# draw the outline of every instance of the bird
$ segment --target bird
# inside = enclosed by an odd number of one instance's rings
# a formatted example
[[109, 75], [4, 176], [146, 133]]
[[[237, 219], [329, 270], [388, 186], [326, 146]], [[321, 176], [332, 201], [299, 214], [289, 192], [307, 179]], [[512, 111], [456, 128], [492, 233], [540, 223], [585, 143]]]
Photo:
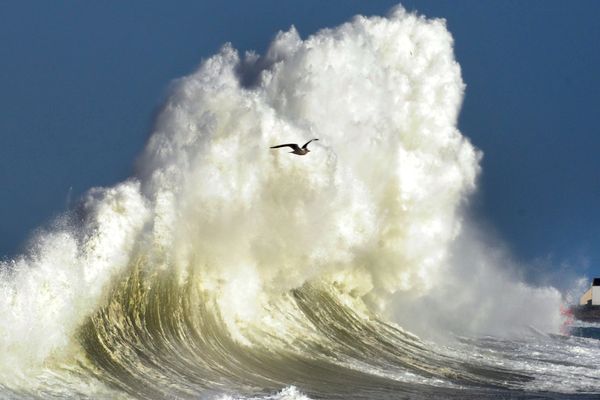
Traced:
[[272, 149], [284, 147], [288, 147], [292, 148], [293, 151], [289, 152], [298, 155], [305, 155], [310, 151], [307, 147], [309, 143], [313, 141], [317, 141], [320, 140], [315, 138], [310, 140], [301, 147], [300, 148], [298, 144], [293, 143], [289, 144], [283, 144], [270, 147]]

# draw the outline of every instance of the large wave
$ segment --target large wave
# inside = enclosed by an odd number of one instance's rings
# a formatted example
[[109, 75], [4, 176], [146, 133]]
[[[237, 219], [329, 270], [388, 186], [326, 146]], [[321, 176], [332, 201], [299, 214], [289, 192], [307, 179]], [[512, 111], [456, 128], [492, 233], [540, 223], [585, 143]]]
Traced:
[[[133, 395], [165, 397], [165, 386], [183, 396], [201, 390], [219, 392], [282, 388], [293, 381], [315, 388], [332, 382], [318, 379], [338, 367], [340, 388], [355, 383], [361, 369], [409, 383], [511, 385], [529, 380], [525, 377], [485, 367], [470, 367], [426, 347], [422, 341], [397, 326], [421, 329], [466, 328], [472, 332], [520, 324], [548, 331], [557, 330], [559, 294], [554, 288], [533, 289], [500, 270], [475, 237], [461, 235], [462, 209], [475, 188], [481, 155], [457, 129], [457, 118], [465, 88], [444, 20], [427, 20], [397, 7], [386, 17], [358, 17], [334, 29], [325, 29], [302, 41], [294, 27], [277, 35], [264, 56], [251, 53], [242, 56], [229, 44], [203, 63], [195, 73], [176, 81], [132, 178], [111, 188], [92, 189], [75, 209], [60, 219], [52, 229], [38, 235], [28, 253], [2, 265], [0, 280], [0, 384], [15, 390], [55, 392], [56, 384], [46, 384], [49, 375], [79, 382], [76, 389], [86, 394], [93, 379]], [[310, 155], [299, 157], [268, 148], [275, 144], [306, 141], [315, 137]], [[525, 305], [532, 310], [525, 319], [520, 309]]]

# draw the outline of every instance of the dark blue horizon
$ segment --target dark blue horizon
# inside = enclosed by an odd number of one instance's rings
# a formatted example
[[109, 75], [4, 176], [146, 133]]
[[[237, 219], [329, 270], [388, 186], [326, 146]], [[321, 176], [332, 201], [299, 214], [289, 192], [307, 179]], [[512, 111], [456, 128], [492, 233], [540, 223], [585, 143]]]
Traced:
[[[396, 1], [278, 2], [273, 0], [252, 2], [235, 1], [216, 3], [181, 1], [175, 5], [157, 2], [4, 2], [0, 4], [0, 35], [3, 39], [0, 68], [0, 181], [3, 187], [0, 220], [0, 255], [9, 258], [23, 251], [28, 236], [68, 208], [70, 201], [94, 186], [110, 186], [130, 176], [135, 160], [151, 130], [153, 116], [166, 96], [170, 81], [190, 73], [204, 59], [215, 53], [225, 41], [241, 52], [253, 49], [262, 53], [276, 33], [295, 25], [303, 38], [322, 28], [338, 25], [357, 14], [386, 14]], [[600, 3], [591, 1], [569, 3], [554, 1], [457, 2], [416, 0], [403, 2], [404, 7], [429, 17], [445, 18], [455, 41], [455, 51], [467, 89], [458, 127], [484, 154], [478, 194], [470, 201], [474, 218], [501, 237], [519, 262], [528, 265], [528, 279], [536, 281], [541, 273], [600, 276], [600, 198], [600, 138], [594, 114], [600, 109], [600, 55], [598, 51]]]

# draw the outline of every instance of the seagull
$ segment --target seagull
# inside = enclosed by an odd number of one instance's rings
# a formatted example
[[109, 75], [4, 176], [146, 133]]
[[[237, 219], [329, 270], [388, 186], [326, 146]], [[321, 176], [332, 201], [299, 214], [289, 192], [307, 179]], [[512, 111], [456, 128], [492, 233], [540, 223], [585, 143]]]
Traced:
[[299, 147], [299, 145], [294, 143], [290, 144], [283, 144], [275, 146], [269, 147], [272, 149], [284, 147], [289, 147], [293, 149], [294, 150], [289, 153], [291, 153], [299, 155], [305, 155], [309, 152], [310, 152], [307, 147], [309, 143], [313, 141], [317, 141], [320, 139], [312, 139], [306, 143], [301, 147]]

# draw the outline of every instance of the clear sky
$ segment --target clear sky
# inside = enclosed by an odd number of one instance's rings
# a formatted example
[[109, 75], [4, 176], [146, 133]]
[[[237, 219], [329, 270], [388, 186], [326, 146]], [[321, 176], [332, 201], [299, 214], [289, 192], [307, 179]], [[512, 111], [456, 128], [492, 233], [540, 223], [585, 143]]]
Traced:
[[[9, 257], [20, 251], [29, 234], [49, 221], [91, 186], [109, 186], [128, 177], [152, 127], [153, 116], [165, 97], [170, 81], [190, 72], [205, 58], [215, 53], [224, 42], [231, 42], [236, 49], [263, 51], [278, 30], [287, 30], [293, 23], [304, 38], [320, 28], [340, 24], [356, 14], [385, 14], [396, 1], [238, 1], [211, 2], [181, 1], [176, 2], [132, 1], [125, 2], [5, 1], [0, 3], [0, 201], [0, 256]], [[431, 17], [444, 17], [455, 40], [455, 50], [467, 87], [459, 128], [484, 154], [479, 194], [472, 202], [477, 220], [495, 230], [520, 261], [547, 271], [561, 267], [589, 276], [600, 276], [600, 131], [597, 119], [600, 109], [600, 1], [403, 1], [405, 7]]]

